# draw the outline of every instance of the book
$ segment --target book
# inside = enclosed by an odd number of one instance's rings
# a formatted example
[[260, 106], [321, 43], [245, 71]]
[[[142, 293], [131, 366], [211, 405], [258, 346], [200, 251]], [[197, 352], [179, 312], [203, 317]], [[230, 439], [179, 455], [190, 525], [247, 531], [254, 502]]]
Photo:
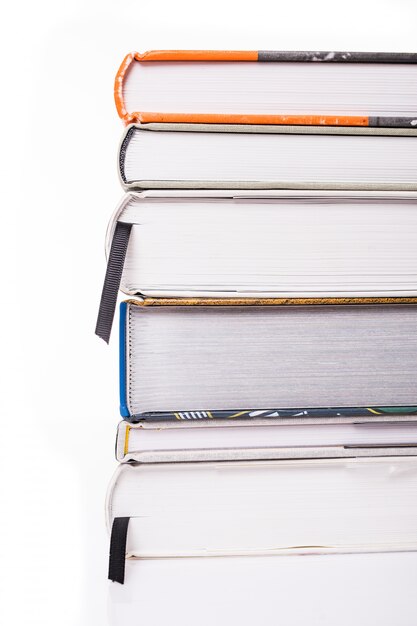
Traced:
[[292, 297], [417, 296], [417, 249], [414, 245], [417, 228], [417, 192], [303, 192], [289, 191], [165, 192], [126, 193], [109, 225], [106, 241], [107, 259], [110, 252], [115, 229], [118, 223], [132, 225], [120, 289], [128, 295], [142, 295], [150, 297]]
[[123, 557], [146, 559], [152, 558], [207, 557], [257, 555], [309, 554], [417, 550], [417, 457], [392, 457], [388, 458], [318, 459], [207, 463], [119, 464], [110, 486], [106, 508], [108, 529], [120, 536], [122, 519], [126, 541]]
[[417, 190], [415, 171], [417, 166], [417, 128], [396, 129], [287, 126], [188, 124], [135, 124], [126, 129], [119, 150], [119, 166], [121, 182], [126, 189], [179, 188], [202, 189], [304, 189]]
[[167, 50], [128, 54], [123, 61], [116, 76], [114, 90], [117, 112], [124, 122], [221, 122], [232, 123], [341, 125], [374, 126], [409, 126], [415, 124], [417, 116], [417, 53], [348, 52], [236, 51]]
[[125, 294], [152, 297], [258, 297], [305, 298], [386, 297], [417, 296], [417, 250], [414, 239], [417, 228], [417, 192], [255, 191], [153, 191], [137, 193], [131, 191], [123, 198], [108, 227], [106, 245], [108, 264], [107, 273], [121, 278], [121, 282], [111, 282], [112, 290], [105, 290], [102, 307], [111, 312], [104, 329], [104, 338], [108, 339], [119, 286]]
[[120, 396], [122, 416], [134, 421], [142, 419], [181, 419], [184, 413], [195, 419], [251, 417], [332, 416], [395, 413], [416, 413], [415, 372], [415, 357], [417, 345], [417, 305], [404, 303], [369, 305], [280, 305], [275, 299], [243, 300], [154, 299], [150, 302], [146, 300], [122, 302], [120, 316]]
[[[415, 357], [417, 345], [417, 254], [415, 250], [417, 183], [417, 54], [162, 51], [127, 56], [116, 77], [115, 97], [119, 115], [127, 126], [118, 153], [119, 177], [126, 194], [109, 225], [106, 244], [108, 262], [96, 332], [108, 342], [119, 287], [133, 299], [120, 305], [120, 408], [124, 421], [117, 426], [116, 457], [120, 463], [110, 485], [105, 509], [110, 539], [109, 580], [127, 585], [111, 585], [110, 619], [113, 626], [140, 621], [166, 622], [166, 606], [184, 624], [268, 623], [283, 615], [288, 626], [312, 622], [344, 626], [358, 621], [386, 624], [411, 621], [414, 613], [412, 581], [417, 571], [417, 403], [415, 395]], [[165, 614], [160, 614], [162, 588]]]
[[155, 463], [170, 462], [285, 459], [290, 458], [326, 458], [372, 456], [417, 456], [417, 416], [404, 416], [393, 423], [391, 416], [379, 416], [377, 423], [374, 416], [372, 421], [347, 422], [348, 418], [339, 418], [339, 422], [326, 423], [317, 418], [309, 423], [298, 418], [282, 418], [280, 422], [264, 421], [222, 420], [179, 422], [144, 422], [133, 424], [122, 421], [118, 426], [116, 442], [116, 459], [121, 462]]
[[166, 624], [168, 614], [175, 623], [179, 615], [183, 626], [217, 626], [271, 624], [282, 619], [286, 626], [351, 626], [357, 623], [382, 626], [409, 626], [413, 624], [415, 613], [415, 582], [417, 575], [417, 552], [392, 552], [320, 555], [276, 556], [261, 557], [257, 556], [177, 559], [127, 559], [125, 584], [109, 583], [109, 626], [123, 626], [140, 623], [156, 625]]

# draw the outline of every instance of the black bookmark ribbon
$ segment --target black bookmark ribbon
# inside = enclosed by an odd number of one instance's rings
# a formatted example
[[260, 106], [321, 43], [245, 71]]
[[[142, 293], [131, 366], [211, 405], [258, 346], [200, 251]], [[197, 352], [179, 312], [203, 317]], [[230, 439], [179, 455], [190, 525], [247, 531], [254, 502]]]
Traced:
[[126, 546], [128, 526], [130, 518], [128, 517], [117, 517], [119, 518], [114, 518], [112, 527], [110, 544], [109, 565], [108, 576], [109, 580], [123, 584], [124, 584], [125, 574]]
[[96, 326], [95, 333], [107, 343], [109, 342], [116, 304], [118, 291], [120, 286], [124, 263], [132, 227], [130, 223], [117, 222], [114, 233], [109, 256], [102, 292]]

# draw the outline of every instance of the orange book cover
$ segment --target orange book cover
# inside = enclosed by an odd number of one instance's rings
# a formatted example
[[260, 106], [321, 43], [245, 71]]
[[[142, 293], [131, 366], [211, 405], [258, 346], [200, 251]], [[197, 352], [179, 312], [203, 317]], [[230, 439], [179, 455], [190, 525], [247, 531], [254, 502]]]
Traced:
[[[255, 113], [249, 108], [247, 112], [212, 112], [208, 103], [206, 111], [187, 111], [129, 110], [125, 96], [126, 79], [137, 63], [147, 67], [154, 65], [179, 64], [182, 65], [199, 63], [204, 76], [204, 68], [201, 63], [210, 64], [237, 62], [244, 65], [260, 63], [271, 65], [311, 65], [370, 66], [371, 77], [375, 73], [372, 68], [378, 67], [379, 71], [397, 65], [417, 65], [417, 53], [325, 52], [302, 52], [195, 50], [167, 50], [141, 53], [135, 52], [128, 54], [124, 59], [116, 75], [114, 90], [116, 107], [119, 115], [126, 125], [133, 122], [148, 123], [206, 123], [229, 124], [271, 124], [327, 126], [412, 127], [417, 126], [417, 101], [412, 103], [414, 111], [406, 111], [405, 115], [398, 113], [390, 115], [371, 114], [365, 111], [360, 114], [343, 113], [329, 114], [328, 111], [305, 113], [279, 112]], [[367, 82], [361, 77], [361, 89], [365, 89]]]

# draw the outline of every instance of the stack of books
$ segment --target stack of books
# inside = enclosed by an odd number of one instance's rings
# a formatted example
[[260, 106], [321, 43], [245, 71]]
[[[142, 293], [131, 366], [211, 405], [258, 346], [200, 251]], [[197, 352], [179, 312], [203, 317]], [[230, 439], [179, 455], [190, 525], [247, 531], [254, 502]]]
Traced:
[[119, 424], [115, 448], [119, 465], [108, 492], [107, 517], [110, 536], [111, 623], [117, 625], [140, 622], [193, 624], [268, 623], [279, 613], [286, 625], [372, 623], [410, 625], [414, 611], [414, 578], [417, 567], [417, 53], [160, 51], [127, 55], [117, 75], [114, 89], [117, 109], [126, 126], [117, 157], [120, 180], [126, 192], [109, 225], [107, 236], [108, 265], [95, 333], [109, 341], [119, 288], [130, 297], [120, 305], [120, 408], [124, 421]]

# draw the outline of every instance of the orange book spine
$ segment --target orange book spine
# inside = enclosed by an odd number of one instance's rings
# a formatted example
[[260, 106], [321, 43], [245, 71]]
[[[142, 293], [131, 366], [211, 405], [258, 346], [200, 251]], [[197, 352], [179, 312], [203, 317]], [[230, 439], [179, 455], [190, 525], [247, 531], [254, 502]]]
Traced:
[[168, 50], [166, 51], [150, 51], [143, 53], [129, 53], [124, 59], [116, 75], [114, 90], [114, 95], [117, 111], [119, 115], [126, 124], [139, 121], [141, 113], [137, 112], [129, 113], [125, 107], [123, 95], [123, 83], [126, 75], [131, 65], [135, 61], [143, 62], [162, 61], [258, 61], [258, 51], [201, 51], [197, 50], [173, 51]]

